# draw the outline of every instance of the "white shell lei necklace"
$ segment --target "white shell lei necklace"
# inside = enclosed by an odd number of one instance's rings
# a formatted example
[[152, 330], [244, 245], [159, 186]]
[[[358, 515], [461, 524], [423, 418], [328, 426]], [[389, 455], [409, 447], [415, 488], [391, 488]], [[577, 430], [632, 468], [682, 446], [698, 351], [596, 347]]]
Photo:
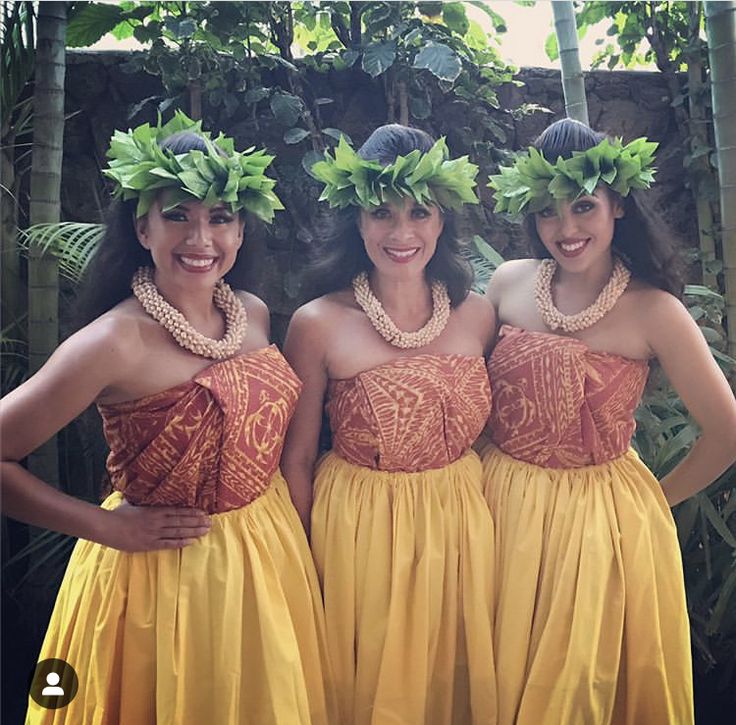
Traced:
[[366, 314], [373, 326], [382, 337], [393, 346], [403, 349], [411, 349], [424, 347], [440, 335], [448, 323], [450, 312], [450, 302], [445, 283], [433, 281], [431, 287], [433, 310], [431, 318], [421, 329], [411, 332], [401, 331], [389, 317], [381, 303], [373, 293], [370, 287], [367, 272], [362, 272], [354, 278], [352, 284], [356, 301]]
[[213, 294], [213, 302], [225, 315], [225, 336], [220, 340], [212, 339], [198, 332], [187, 320], [182, 313], [164, 299], [154, 282], [153, 270], [149, 267], [140, 267], [134, 274], [131, 286], [134, 294], [148, 314], [157, 321], [171, 334], [180, 346], [198, 355], [217, 360], [222, 360], [235, 354], [240, 348], [247, 330], [247, 314], [241, 302], [226, 282], [221, 280], [216, 284]]
[[545, 325], [554, 331], [559, 329], [568, 333], [578, 332], [592, 326], [605, 316], [614, 306], [627, 287], [631, 277], [631, 273], [619, 258], [615, 258], [610, 278], [594, 302], [588, 307], [575, 315], [566, 315], [560, 312], [554, 304], [552, 293], [552, 281], [558, 266], [556, 261], [551, 259], [542, 260], [538, 268], [535, 283], [535, 298], [537, 306]]

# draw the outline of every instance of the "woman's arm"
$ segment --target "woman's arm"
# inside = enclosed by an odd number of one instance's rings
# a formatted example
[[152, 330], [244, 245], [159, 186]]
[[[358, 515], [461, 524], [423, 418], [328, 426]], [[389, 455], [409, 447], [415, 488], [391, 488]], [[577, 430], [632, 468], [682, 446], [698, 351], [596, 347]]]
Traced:
[[306, 532], [309, 536], [314, 468], [317, 457], [324, 399], [328, 378], [324, 355], [323, 322], [320, 318], [321, 301], [317, 300], [297, 310], [290, 322], [284, 346], [285, 356], [303, 383], [303, 388], [293, 417], [288, 430], [281, 462], [282, 471], [288, 483], [291, 496]]
[[685, 459], [662, 480], [662, 486], [671, 507], [695, 494], [714, 480], [736, 460], [736, 401], [725, 377], [713, 358], [700, 330], [685, 308], [676, 298], [661, 291], [653, 291], [652, 303], [647, 310], [645, 323], [648, 341], [668, 378], [689, 411], [701, 428], [701, 435]]
[[201, 511], [183, 508], [122, 506], [111, 512], [61, 492], [25, 470], [19, 462], [85, 410], [104, 390], [131, 373], [135, 345], [126, 344], [120, 336], [120, 325], [110, 320], [98, 320], [65, 341], [35, 375], [0, 401], [0, 438], [2, 442], [2, 461], [0, 465], [3, 513], [18, 520], [127, 551], [135, 551], [183, 547], [209, 530], [209, 518]]

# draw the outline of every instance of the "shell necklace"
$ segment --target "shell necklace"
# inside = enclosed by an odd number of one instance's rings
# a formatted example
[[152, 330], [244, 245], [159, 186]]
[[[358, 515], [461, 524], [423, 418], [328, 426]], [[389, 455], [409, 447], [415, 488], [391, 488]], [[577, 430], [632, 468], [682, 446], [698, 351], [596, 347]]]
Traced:
[[406, 332], [399, 329], [387, 314], [381, 303], [371, 290], [366, 272], [362, 272], [353, 279], [352, 284], [356, 301], [366, 314], [372, 325], [381, 336], [393, 346], [403, 349], [411, 349], [424, 347], [440, 335], [448, 323], [450, 312], [450, 302], [445, 283], [433, 281], [431, 285], [433, 312], [428, 322], [421, 329], [411, 332]]
[[556, 261], [551, 259], [542, 260], [538, 268], [535, 283], [535, 300], [541, 316], [546, 326], [553, 330], [560, 329], [565, 332], [572, 333], [578, 332], [592, 326], [605, 316], [614, 306], [627, 287], [632, 274], [619, 258], [615, 258], [611, 275], [608, 281], [594, 302], [588, 307], [575, 315], [565, 315], [558, 310], [554, 303], [552, 293], [552, 281], [558, 266]]
[[247, 330], [247, 313], [241, 302], [227, 283], [222, 280], [218, 281], [213, 292], [213, 302], [225, 315], [225, 336], [219, 340], [212, 339], [195, 330], [181, 312], [164, 299], [154, 282], [153, 270], [149, 267], [140, 267], [134, 274], [131, 285], [133, 293], [148, 314], [170, 333], [181, 347], [203, 357], [219, 360], [232, 356], [239, 350]]

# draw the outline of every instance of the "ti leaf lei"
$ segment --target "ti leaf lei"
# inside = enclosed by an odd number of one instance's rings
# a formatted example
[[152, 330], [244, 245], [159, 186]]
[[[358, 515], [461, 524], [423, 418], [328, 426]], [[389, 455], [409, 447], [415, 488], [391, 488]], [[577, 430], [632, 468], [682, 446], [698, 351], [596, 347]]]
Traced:
[[334, 158], [325, 151], [325, 159], [317, 162], [311, 167], [312, 175], [326, 185], [319, 200], [326, 200], [331, 207], [343, 208], [351, 205], [366, 208], [377, 206], [388, 201], [396, 202], [406, 197], [412, 198], [419, 204], [431, 203], [443, 208], [457, 209], [466, 203], [476, 204], [479, 200], [474, 190], [478, 167], [468, 161], [467, 155], [450, 161], [445, 138], [440, 138], [425, 154], [416, 149], [405, 156], [398, 156], [392, 164], [383, 167], [379, 162], [362, 159], [342, 136], [334, 151]]
[[624, 198], [633, 189], [649, 188], [654, 179], [655, 170], [652, 165], [657, 144], [642, 137], [624, 145], [620, 138], [610, 140], [606, 138], [597, 145], [585, 151], [574, 151], [570, 158], [559, 157], [553, 165], [535, 147], [530, 147], [527, 154], [519, 157], [513, 166], [499, 168], [500, 173], [490, 177], [488, 186], [495, 190], [496, 212], [505, 212], [514, 217], [541, 211], [561, 199], [574, 199], [584, 194], [591, 194], [599, 184], [603, 183]]
[[[234, 214], [241, 209], [251, 212], [266, 222], [272, 222], [274, 211], [285, 208], [273, 190], [276, 182], [264, 174], [274, 157], [254, 148], [241, 152], [234, 151], [234, 140], [221, 134], [212, 141], [208, 132], [202, 130], [200, 121], [195, 122], [178, 109], [172, 119], [162, 126], [160, 116], [157, 126], [153, 127], [147, 123], [127, 132], [115, 131], [108, 150], [109, 166], [102, 174], [116, 182], [113, 194], [127, 200], [138, 198], [136, 216], [140, 217], [147, 213], [157, 195], [164, 190], [163, 211], [189, 201], [198, 200], [209, 206], [223, 201]], [[208, 151], [193, 150], [183, 154], [174, 154], [171, 150], [161, 148], [160, 142], [179, 131], [190, 131], [202, 136]]]

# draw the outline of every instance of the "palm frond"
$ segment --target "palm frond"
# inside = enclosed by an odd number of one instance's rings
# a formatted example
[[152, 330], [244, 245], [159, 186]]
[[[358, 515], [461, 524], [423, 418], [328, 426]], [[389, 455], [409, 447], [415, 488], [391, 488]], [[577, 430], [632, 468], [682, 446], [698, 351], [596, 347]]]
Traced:
[[0, 365], [2, 372], [0, 379], [0, 391], [3, 395], [21, 384], [27, 378], [28, 362], [27, 341], [16, 337], [11, 337], [11, 332], [17, 323], [12, 323], [0, 331]]
[[470, 264], [473, 269], [474, 275], [473, 290], [481, 294], [483, 294], [493, 273], [498, 266], [505, 261], [501, 255], [479, 235], [474, 235], [469, 244], [462, 247], [462, 255]]
[[100, 224], [75, 222], [63, 222], [48, 224], [37, 224], [19, 232], [18, 245], [25, 253], [33, 246], [38, 246], [46, 253], [52, 254], [58, 259], [60, 273], [75, 283], [79, 283], [104, 233], [104, 225]]
[[33, 73], [35, 54], [35, 32], [33, 2], [10, 2], [4, 1], [1, 6], [2, 18], [0, 25], [0, 58], [2, 65], [2, 73], [0, 73], [0, 101], [5, 114], [12, 114], [23, 90]]

